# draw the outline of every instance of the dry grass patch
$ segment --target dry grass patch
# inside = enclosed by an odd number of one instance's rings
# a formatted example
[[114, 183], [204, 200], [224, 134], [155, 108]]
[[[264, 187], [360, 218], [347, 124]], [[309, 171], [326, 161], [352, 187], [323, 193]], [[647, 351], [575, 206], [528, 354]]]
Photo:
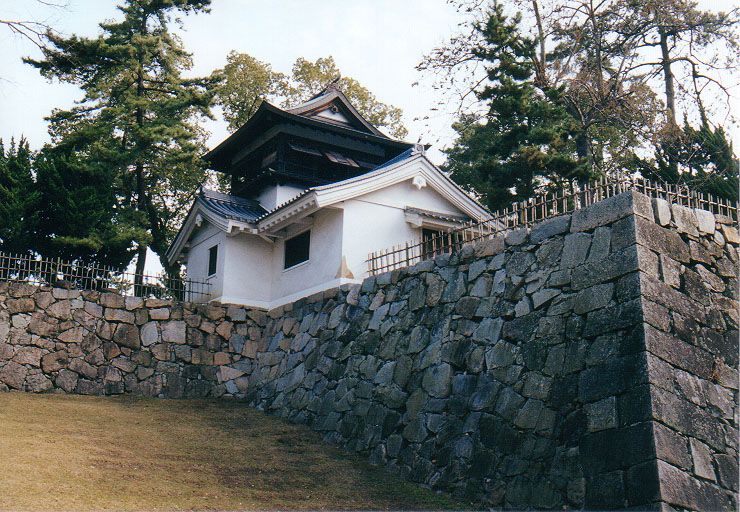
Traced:
[[193, 400], [159, 400], [129, 397], [94, 397], [0, 393], [0, 509], [21, 510], [46, 510], [341, 509], [438, 509], [461, 508], [461, 504], [406, 482], [380, 468], [370, 466], [361, 459], [324, 444], [316, 432], [258, 412], [236, 402]]

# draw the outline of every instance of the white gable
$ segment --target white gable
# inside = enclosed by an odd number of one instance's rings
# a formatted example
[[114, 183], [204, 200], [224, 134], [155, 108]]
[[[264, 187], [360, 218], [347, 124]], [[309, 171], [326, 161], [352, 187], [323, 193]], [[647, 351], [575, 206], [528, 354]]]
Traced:
[[332, 121], [346, 124], [350, 124], [350, 120], [343, 114], [337, 110], [332, 108], [328, 108], [317, 113], [314, 117], [323, 118]]

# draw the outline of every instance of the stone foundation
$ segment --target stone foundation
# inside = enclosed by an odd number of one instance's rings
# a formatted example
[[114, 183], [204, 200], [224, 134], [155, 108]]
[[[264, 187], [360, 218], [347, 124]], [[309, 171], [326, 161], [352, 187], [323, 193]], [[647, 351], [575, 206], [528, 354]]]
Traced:
[[330, 291], [269, 312], [217, 305], [201, 306], [120, 297], [114, 294], [0, 284], [0, 387], [38, 392], [59, 391], [89, 394], [133, 393], [165, 397], [233, 397], [323, 432], [326, 439], [393, 468], [410, 480], [488, 505], [510, 508], [617, 508], [736, 509], [737, 481], [738, 232], [730, 220], [628, 192], [579, 211], [463, 249], [461, 253], [367, 279], [362, 285]]

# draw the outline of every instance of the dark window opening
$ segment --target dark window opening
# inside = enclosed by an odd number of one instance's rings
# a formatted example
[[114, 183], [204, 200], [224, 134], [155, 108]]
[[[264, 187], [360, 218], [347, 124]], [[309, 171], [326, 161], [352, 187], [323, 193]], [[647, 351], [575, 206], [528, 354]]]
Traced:
[[342, 165], [354, 167], [359, 167], [359, 165], [352, 159], [341, 154], [341, 153], [330, 151], [326, 151], [325, 153], [328, 159], [332, 162]]
[[285, 241], [285, 245], [284, 268], [287, 269], [303, 262], [308, 261], [309, 257], [310, 239], [310, 230], [302, 233]]
[[289, 147], [295, 151], [306, 154], [319, 157], [323, 156], [321, 152], [317, 149], [298, 143], [294, 142], [290, 142]]
[[208, 275], [211, 276], [215, 274], [217, 270], [218, 248], [218, 244], [209, 249], [208, 268]]

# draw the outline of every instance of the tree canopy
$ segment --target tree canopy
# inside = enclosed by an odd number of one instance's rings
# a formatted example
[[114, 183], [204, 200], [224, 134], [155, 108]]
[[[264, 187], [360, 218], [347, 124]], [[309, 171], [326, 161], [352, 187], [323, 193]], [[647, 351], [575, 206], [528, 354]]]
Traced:
[[78, 85], [85, 92], [78, 105], [69, 110], [54, 110], [50, 117], [50, 132], [57, 149], [49, 173], [60, 173], [58, 165], [78, 169], [87, 183], [105, 183], [113, 190], [117, 222], [128, 223], [122, 231], [133, 235], [137, 250], [137, 273], [143, 273], [148, 246], [155, 250], [166, 269], [165, 251], [193, 191], [203, 179], [204, 134], [197, 123], [199, 117], [208, 116], [212, 95], [209, 79], [183, 78], [182, 72], [190, 68], [193, 62], [178, 37], [168, 30], [174, 15], [206, 11], [211, 0], [127, 0], [119, 9], [123, 19], [100, 23], [101, 35], [93, 38], [47, 34], [49, 44], [43, 48], [43, 60], [24, 59], [46, 77]]
[[213, 78], [220, 82], [216, 89], [217, 101], [224, 109], [224, 117], [229, 124], [229, 129], [233, 131], [239, 128], [257, 109], [263, 100], [274, 102], [288, 108], [304, 102], [321, 91], [328, 83], [338, 79], [337, 86], [364, 117], [372, 124], [387, 131], [396, 138], [404, 138], [408, 133], [402, 122], [402, 112], [399, 108], [380, 102], [373, 93], [353, 78], [342, 76], [333, 57], [319, 58], [314, 62], [300, 57], [295, 61], [290, 75], [274, 71], [270, 64], [262, 62], [245, 53], [232, 52], [228, 55], [226, 66], [214, 72]]
[[[682, 183], [732, 199], [737, 197], [738, 161], [724, 131], [712, 119], [725, 121], [719, 110], [731, 89], [725, 72], [737, 69], [737, 9], [725, 14], [700, 11], [695, 2], [612, 0], [596, 3], [585, 0], [563, 0], [549, 4], [535, 0], [514, 3], [526, 23], [505, 23], [503, 6], [483, 0], [456, 0], [459, 10], [469, 16], [466, 29], [430, 53], [417, 68], [435, 76], [436, 88], [452, 92], [456, 99], [458, 140], [448, 152], [448, 169], [491, 205], [501, 205], [507, 194], [514, 200], [535, 192], [536, 186], [526, 193], [519, 190], [531, 171], [541, 186], [562, 187], [572, 180], [590, 176], [639, 172], [669, 183]], [[545, 124], [552, 130], [563, 129], [556, 145], [542, 140], [533, 154], [577, 158], [577, 173], [570, 163], [553, 174], [537, 164], [517, 171], [511, 157], [494, 151], [512, 128], [498, 118], [507, 113], [501, 107], [501, 97], [516, 106], [519, 114], [536, 105], [545, 106], [566, 116]], [[517, 176], [517, 186], [504, 179], [504, 191], [498, 188], [493, 158]], [[510, 94], [502, 89], [501, 71], [518, 87]], [[512, 60], [512, 50], [523, 43], [527, 49]], [[520, 126], [530, 132], [537, 127], [525, 118]], [[528, 148], [524, 140], [515, 138], [517, 151]], [[521, 102], [525, 90], [529, 100]]]
[[39, 193], [35, 190], [32, 169], [32, 155], [27, 140], [21, 138], [18, 144], [12, 139], [7, 150], [0, 139], [0, 250], [11, 253], [22, 254], [28, 254], [35, 245], [38, 222]]

